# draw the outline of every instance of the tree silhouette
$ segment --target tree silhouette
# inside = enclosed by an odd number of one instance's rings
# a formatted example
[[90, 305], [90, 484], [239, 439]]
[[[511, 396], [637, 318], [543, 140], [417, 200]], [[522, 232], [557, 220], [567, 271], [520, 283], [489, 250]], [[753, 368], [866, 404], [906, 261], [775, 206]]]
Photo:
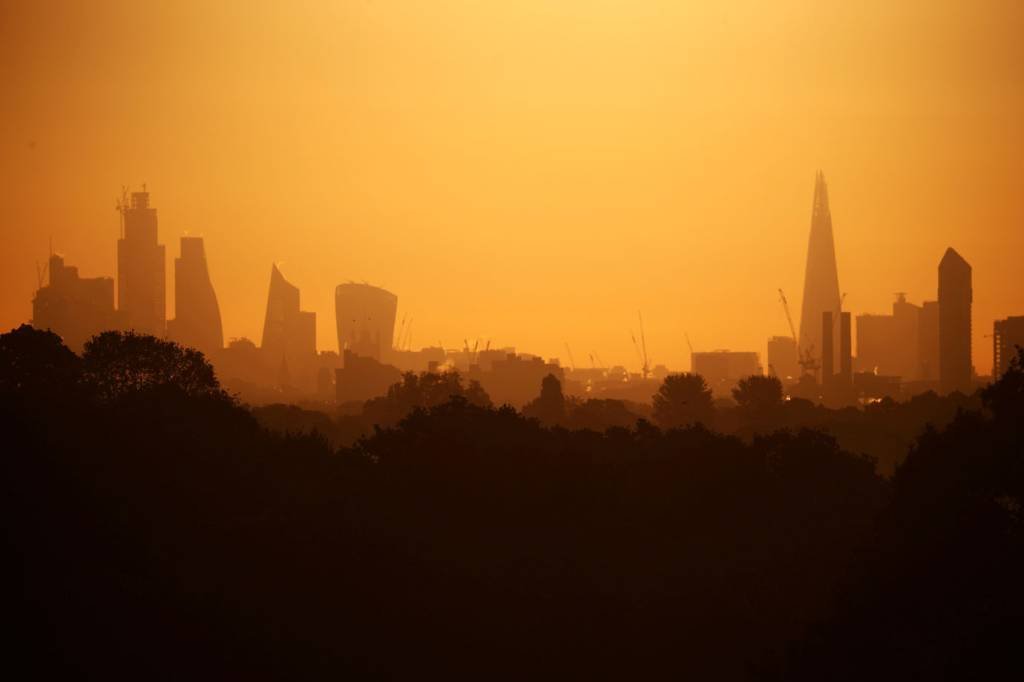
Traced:
[[31, 395], [53, 398], [73, 388], [81, 365], [80, 359], [62, 343], [61, 338], [52, 332], [39, 330], [23, 324], [18, 328], [0, 336], [0, 392], [7, 394], [18, 394], [25, 398]]
[[567, 415], [566, 400], [562, 390], [561, 382], [553, 374], [549, 374], [542, 379], [540, 395], [534, 400], [524, 406], [522, 412], [525, 416], [535, 418], [547, 427], [565, 423]]
[[364, 405], [363, 415], [367, 423], [382, 426], [388, 426], [396, 424], [415, 409], [426, 409], [446, 403], [454, 397], [464, 398], [470, 404], [482, 407], [490, 407], [493, 402], [477, 380], [470, 381], [469, 386], [464, 386], [460, 375], [456, 372], [424, 372], [419, 374], [412, 372], [405, 372], [401, 381], [389, 387], [386, 395], [368, 400]]
[[684, 373], [667, 376], [653, 398], [653, 418], [658, 425], [664, 428], [679, 428], [698, 423], [709, 425], [713, 416], [713, 404], [711, 391], [701, 375], [693, 373]]
[[761, 421], [771, 418], [783, 406], [783, 387], [781, 382], [777, 377], [753, 375], [740, 380], [732, 392], [741, 415], [749, 421]]
[[213, 368], [199, 351], [153, 337], [132, 332], [106, 331], [86, 342], [83, 357], [83, 379], [100, 401], [111, 401], [142, 390], [160, 388], [175, 388], [188, 397], [212, 396], [227, 397], [222, 391]]
[[1024, 348], [1018, 347], [1016, 356], [1012, 359], [1008, 369], [999, 380], [985, 388], [982, 392], [982, 399], [984, 404], [1000, 421], [1007, 422], [1016, 421], [1024, 425]]

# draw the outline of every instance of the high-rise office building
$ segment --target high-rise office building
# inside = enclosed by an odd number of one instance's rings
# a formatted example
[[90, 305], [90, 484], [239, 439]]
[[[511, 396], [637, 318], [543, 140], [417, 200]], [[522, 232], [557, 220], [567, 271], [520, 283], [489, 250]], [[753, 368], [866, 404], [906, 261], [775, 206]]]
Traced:
[[300, 311], [300, 290], [285, 279], [275, 264], [272, 269], [261, 348], [265, 360], [278, 373], [278, 380], [281, 385], [291, 385], [302, 388], [315, 383], [316, 341], [316, 313]]
[[834, 361], [836, 356], [834, 344], [834, 333], [835, 327], [833, 319], [833, 313], [829, 311], [822, 312], [822, 340], [821, 351], [822, 355], [821, 370], [821, 382], [823, 386], [829, 385], [834, 381], [835, 369]]
[[165, 271], [165, 249], [158, 241], [156, 209], [149, 207], [149, 192], [145, 191], [132, 193], [129, 201], [122, 200], [119, 206], [122, 224], [122, 234], [118, 242], [118, 261], [117, 304], [124, 324], [128, 329], [161, 337], [165, 335], [166, 315]]
[[840, 329], [839, 352], [840, 362], [838, 376], [840, 383], [844, 386], [850, 385], [852, 381], [852, 358], [851, 313], [843, 311], [840, 315]]
[[1017, 347], [1024, 348], [1024, 316], [1014, 316], [1001, 320], [994, 321], [993, 340], [993, 380], [998, 379], [1008, 370], [1012, 360], [1017, 357]]
[[895, 369], [891, 348], [895, 334], [895, 322], [893, 316], [889, 315], [869, 314], [861, 314], [856, 316], [856, 334], [857, 368], [859, 372], [863, 372], [888, 376], [895, 376]]
[[791, 336], [774, 336], [768, 339], [767, 352], [767, 359], [769, 370], [782, 381], [797, 381], [800, 376], [800, 370], [796, 342]]
[[971, 345], [972, 274], [972, 268], [954, 249], [948, 248], [939, 265], [938, 303], [939, 307], [939, 380], [941, 393], [949, 393], [955, 391], [970, 392], [972, 380]]
[[[833, 321], [837, 323], [840, 306], [840, 297], [833, 232], [827, 185], [823, 175], [820, 171], [816, 177], [811, 226], [807, 256], [799, 338], [801, 351], [810, 354], [822, 364], [822, 313], [827, 312], [833, 313]], [[833, 349], [832, 367], [837, 363], [836, 349]]]
[[892, 307], [892, 315], [865, 314], [857, 316], [857, 361], [859, 371], [892, 377], [898, 377], [905, 383], [923, 379], [920, 343], [922, 308], [907, 301], [904, 293], [899, 293]]
[[397, 298], [392, 292], [367, 284], [349, 282], [337, 286], [335, 292], [336, 318], [339, 353], [343, 354], [347, 349], [356, 355], [387, 361], [393, 348], [397, 306]]
[[62, 337], [66, 346], [72, 350], [80, 353], [88, 339], [99, 333], [116, 327], [116, 315], [114, 307], [114, 281], [110, 278], [80, 278], [77, 267], [65, 265], [63, 257], [51, 254], [48, 263], [48, 284], [40, 288], [34, 297], [32, 325], [37, 328], [52, 331]]
[[175, 309], [176, 317], [168, 322], [168, 336], [180, 344], [201, 350], [209, 356], [223, 347], [222, 323], [217, 299], [209, 275], [203, 241], [200, 237], [181, 237], [181, 256], [175, 259]]
[[939, 367], [939, 306], [937, 301], [925, 301], [922, 305], [919, 320], [918, 341], [919, 375], [922, 380], [932, 382], [938, 381]]

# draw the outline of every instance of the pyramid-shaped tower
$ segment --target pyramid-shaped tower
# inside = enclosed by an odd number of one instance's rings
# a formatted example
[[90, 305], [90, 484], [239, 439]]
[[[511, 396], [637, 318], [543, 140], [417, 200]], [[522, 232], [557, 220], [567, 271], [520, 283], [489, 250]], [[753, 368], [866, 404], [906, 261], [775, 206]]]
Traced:
[[[840, 298], [834, 241], [827, 186], [823, 173], [819, 171], [817, 175], [813, 202], [811, 228], [807, 256], [799, 339], [801, 354], [810, 354], [821, 366], [822, 362], [822, 321], [824, 312], [831, 312], [834, 321], [840, 320]], [[838, 349], [834, 348], [833, 367], [838, 367]]]

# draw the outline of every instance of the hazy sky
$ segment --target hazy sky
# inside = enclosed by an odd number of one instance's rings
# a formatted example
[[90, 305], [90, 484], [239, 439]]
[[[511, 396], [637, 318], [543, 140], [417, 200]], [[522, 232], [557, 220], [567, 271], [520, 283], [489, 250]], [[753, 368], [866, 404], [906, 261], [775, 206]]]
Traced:
[[629, 333], [642, 309], [651, 361], [688, 369], [687, 331], [697, 349], [727, 348], [762, 352], [768, 335], [789, 333], [775, 290], [785, 289], [798, 316], [815, 171], [821, 167], [829, 180], [840, 280], [848, 311], [888, 312], [898, 290], [915, 302], [936, 297], [936, 266], [946, 246], [954, 246], [975, 268], [974, 359], [980, 373], [990, 372], [992, 319], [1024, 312], [1024, 2], [1005, 0], [786, 0], [735, 2], [668, 0], [363, 0], [328, 2], [0, 2], [0, 231], [0, 328], [29, 319], [38, 261], [45, 260], [49, 241], [87, 276], [115, 275], [118, 221], [113, 205], [122, 185], [149, 183], [171, 276], [181, 234], [203, 235], [227, 337], [260, 337], [272, 261], [301, 289], [303, 308], [317, 312], [319, 347], [336, 349], [332, 290], [339, 282], [367, 280], [399, 295], [399, 316], [414, 316], [413, 345], [461, 346], [463, 338], [564, 358], [566, 341], [582, 366], [593, 349], [607, 362], [638, 365]]

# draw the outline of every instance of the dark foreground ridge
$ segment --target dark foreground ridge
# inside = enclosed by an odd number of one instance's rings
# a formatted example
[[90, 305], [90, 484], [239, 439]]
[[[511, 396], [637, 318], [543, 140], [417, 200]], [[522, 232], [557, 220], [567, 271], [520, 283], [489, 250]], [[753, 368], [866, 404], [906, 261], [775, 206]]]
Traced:
[[151, 338], [109, 332], [93, 339], [79, 358], [54, 335], [24, 327], [0, 337], [0, 405], [4, 434], [2, 522], [14, 581], [6, 607], [16, 636], [9, 641], [7, 666], [42, 677], [225, 678], [489, 678], [688, 677], [692, 679], [824, 680], [1014, 678], [1023, 671], [1018, 651], [1024, 565], [1024, 374], [1019, 364], [983, 392], [979, 409], [960, 411], [943, 430], [926, 429], [890, 479], [878, 474], [872, 459], [845, 452], [829, 434], [797, 429], [741, 438], [694, 426], [663, 430], [645, 421], [601, 432], [542, 425], [555, 411], [556, 386], [547, 385], [527, 417], [466, 391], [337, 450], [320, 434], [284, 434], [268, 429], [222, 390], [202, 354]]

